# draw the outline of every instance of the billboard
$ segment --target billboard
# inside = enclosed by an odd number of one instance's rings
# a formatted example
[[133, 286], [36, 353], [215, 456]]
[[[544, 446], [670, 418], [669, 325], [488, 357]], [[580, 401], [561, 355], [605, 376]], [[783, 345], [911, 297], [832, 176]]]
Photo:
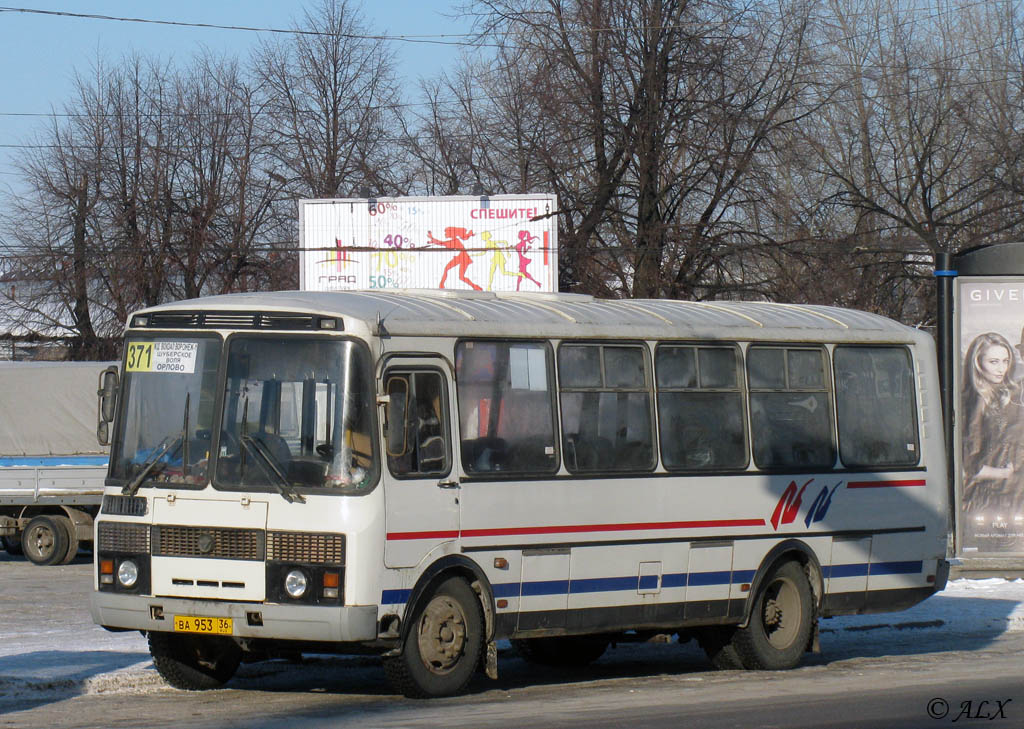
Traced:
[[528, 195], [373, 198], [300, 200], [299, 205], [300, 289], [313, 291], [423, 288], [494, 291], [557, 291], [557, 200], [555, 195]]
[[956, 300], [958, 346], [955, 357], [956, 408], [955, 433], [955, 453], [960, 555], [969, 556], [1024, 554], [1024, 400], [1022, 396], [1024, 332], [1024, 279], [992, 276], [962, 276], [957, 279]]

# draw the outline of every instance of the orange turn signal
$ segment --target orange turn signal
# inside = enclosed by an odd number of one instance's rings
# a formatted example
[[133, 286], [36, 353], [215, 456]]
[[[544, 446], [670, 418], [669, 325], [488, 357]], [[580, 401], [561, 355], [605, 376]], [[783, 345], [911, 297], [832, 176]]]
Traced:
[[339, 587], [339, 573], [333, 572], [325, 572], [323, 575], [323, 586], [326, 588], [335, 588]]
[[110, 575], [114, 574], [114, 560], [105, 559], [99, 561], [99, 570], [101, 574]]

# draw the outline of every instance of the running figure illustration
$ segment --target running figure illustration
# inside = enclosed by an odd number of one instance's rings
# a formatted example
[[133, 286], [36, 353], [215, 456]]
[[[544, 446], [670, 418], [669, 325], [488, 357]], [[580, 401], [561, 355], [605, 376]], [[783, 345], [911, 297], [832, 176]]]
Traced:
[[482, 291], [482, 289], [466, 277], [467, 268], [471, 265], [472, 260], [463, 243], [474, 235], [473, 232], [460, 227], [446, 227], [444, 233], [448, 240], [441, 240], [434, 237], [431, 231], [427, 232], [428, 242], [458, 252], [445, 267], [440, 283], [439, 288], [444, 289], [448, 272], [455, 267], [459, 267], [459, 279], [475, 290]]
[[479, 234], [484, 243], [486, 250], [477, 255], [484, 255], [491, 254], [491, 263], [488, 286], [488, 290], [493, 290], [495, 273], [500, 271], [503, 275], [520, 279], [523, 277], [523, 273], [508, 270], [507, 265], [507, 257], [505, 251], [508, 247], [508, 241], [494, 241], [490, 232], [484, 231]]
[[530, 250], [532, 242], [537, 240], [537, 236], [531, 236], [529, 231], [521, 230], [518, 234], [519, 240], [515, 247], [517, 253], [519, 258], [519, 273], [520, 277], [517, 281], [516, 291], [520, 291], [520, 286], [524, 277], [534, 282], [538, 287], [542, 287], [542, 284], [530, 275], [527, 270], [531, 259], [526, 256], [526, 252]]

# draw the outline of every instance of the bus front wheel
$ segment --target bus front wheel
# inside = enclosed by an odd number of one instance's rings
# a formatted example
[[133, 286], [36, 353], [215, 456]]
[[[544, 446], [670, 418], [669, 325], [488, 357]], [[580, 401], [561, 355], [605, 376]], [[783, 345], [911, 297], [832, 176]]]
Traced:
[[171, 686], [185, 690], [206, 690], [219, 688], [233, 677], [241, 661], [241, 649], [230, 638], [159, 632], [149, 632], [149, 646], [155, 668], [161, 677]]
[[384, 665], [389, 679], [398, 691], [410, 698], [429, 698], [453, 695], [460, 692], [470, 681], [480, 663], [484, 645], [482, 609], [478, 598], [470, 586], [462, 578], [449, 578], [443, 582], [423, 601], [415, 608], [415, 613], [398, 655], [385, 658]]

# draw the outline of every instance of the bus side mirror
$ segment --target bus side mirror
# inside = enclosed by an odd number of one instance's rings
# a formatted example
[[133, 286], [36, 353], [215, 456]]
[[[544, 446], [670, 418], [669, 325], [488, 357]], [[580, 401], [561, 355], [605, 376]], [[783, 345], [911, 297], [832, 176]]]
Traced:
[[110, 427], [115, 417], [118, 382], [118, 372], [116, 367], [111, 366], [101, 372], [99, 377], [98, 402], [98, 417], [97, 438], [100, 445], [110, 445]]
[[385, 407], [386, 446], [388, 456], [395, 457], [402, 456], [406, 452], [407, 442], [407, 416], [409, 383], [404, 377], [394, 377], [388, 380], [386, 388], [387, 400]]

